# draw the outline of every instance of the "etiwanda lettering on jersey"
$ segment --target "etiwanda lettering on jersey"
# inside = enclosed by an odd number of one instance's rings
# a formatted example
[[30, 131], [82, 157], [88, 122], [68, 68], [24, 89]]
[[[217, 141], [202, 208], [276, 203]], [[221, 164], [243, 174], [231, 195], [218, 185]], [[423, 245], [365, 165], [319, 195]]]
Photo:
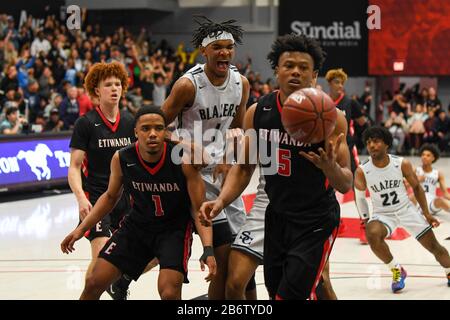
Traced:
[[176, 192], [181, 190], [177, 184], [178, 183], [145, 183], [132, 181], [133, 188], [141, 192]]
[[211, 109], [199, 109], [199, 113], [201, 118], [201, 120], [209, 120], [215, 118], [230, 117], [234, 117], [236, 113], [237, 106], [234, 104], [221, 104], [219, 109], [216, 105]]
[[131, 144], [131, 138], [129, 137], [125, 137], [123, 138], [103, 139], [99, 139], [98, 142], [98, 147], [101, 148], [108, 148], [115, 147], [113, 148], [121, 147], [125, 147]]
[[299, 142], [290, 137], [286, 132], [281, 132], [281, 131], [277, 129], [273, 130], [265, 129], [259, 129], [260, 140], [261, 139], [271, 142], [272, 143], [277, 143], [283, 145], [288, 145], [300, 147], [309, 147], [312, 145], [308, 143]]
[[402, 180], [385, 180], [383, 181], [378, 183], [371, 186], [369, 187], [375, 192], [380, 192], [389, 189], [397, 188], [401, 186]]

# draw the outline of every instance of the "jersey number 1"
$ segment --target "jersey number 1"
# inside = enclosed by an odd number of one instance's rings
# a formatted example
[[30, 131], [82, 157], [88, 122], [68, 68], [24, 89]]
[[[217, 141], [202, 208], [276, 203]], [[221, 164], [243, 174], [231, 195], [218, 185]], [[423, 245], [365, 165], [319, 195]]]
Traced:
[[152, 199], [154, 203], [155, 207], [155, 216], [162, 216], [164, 215], [164, 211], [162, 207], [161, 199], [159, 195], [152, 195]]

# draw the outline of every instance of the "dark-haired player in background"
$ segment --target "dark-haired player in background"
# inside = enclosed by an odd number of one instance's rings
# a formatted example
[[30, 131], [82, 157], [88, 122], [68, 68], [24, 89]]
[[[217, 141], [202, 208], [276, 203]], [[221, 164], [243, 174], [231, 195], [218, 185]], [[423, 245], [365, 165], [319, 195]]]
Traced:
[[123, 223], [104, 246], [89, 275], [86, 279], [86, 284], [80, 299], [98, 299], [108, 286], [124, 274], [137, 280], [149, 262], [157, 256], [160, 268], [158, 280], [158, 291], [162, 299], [181, 299], [182, 282], [187, 280], [187, 268], [191, 250], [192, 238], [192, 219], [204, 247], [204, 253], [200, 259], [202, 271], [206, 262], [209, 268], [208, 281], [214, 276], [216, 267], [212, 245], [212, 228], [201, 225], [199, 218], [198, 211], [205, 194], [204, 184], [198, 171], [190, 164], [175, 164], [172, 155], [173, 144], [165, 142], [166, 132], [166, 119], [158, 107], [142, 107], [137, 113], [135, 132], [138, 139], [136, 143], [122, 149], [114, 154], [111, 163], [111, 171], [108, 188], [100, 197], [91, 212], [76, 229], [65, 238], [61, 245], [62, 252], [68, 253], [74, 250], [73, 244], [114, 208], [114, 204], [120, 199], [124, 189], [133, 199], [132, 210]]
[[[345, 194], [351, 187], [352, 177], [350, 169], [349, 153], [345, 138], [347, 127], [344, 115], [339, 111], [335, 130], [329, 138], [317, 144], [305, 144], [292, 142], [283, 127], [280, 115], [284, 102], [291, 93], [300, 89], [314, 86], [320, 69], [325, 59], [322, 49], [315, 40], [305, 36], [286, 35], [276, 38], [268, 58], [276, 74], [280, 89], [265, 96], [249, 108], [245, 116], [245, 130], [255, 129], [259, 138], [259, 147], [263, 142], [269, 146], [263, 149], [269, 150], [275, 136], [279, 136], [278, 154], [271, 156], [271, 163], [277, 170], [275, 174], [267, 172], [267, 165], [261, 162], [262, 157], [268, 157], [262, 153], [262, 147], [258, 148], [260, 162], [266, 183], [265, 188], [269, 201], [265, 216], [264, 251], [264, 279], [271, 299], [317, 299], [316, 289], [319, 285], [323, 269], [327, 261], [337, 234], [340, 212], [334, 189]], [[220, 194], [217, 200], [203, 203], [201, 213], [204, 219], [210, 219], [241, 194], [248, 184], [256, 166], [249, 158], [257, 155], [248, 154], [250, 145], [257, 145], [250, 135], [245, 137], [246, 161], [241, 161], [231, 169]]]
[[[436, 239], [431, 228], [439, 226], [439, 221], [431, 215], [428, 209], [425, 194], [409, 161], [400, 157], [388, 154], [388, 150], [391, 146], [393, 137], [387, 128], [379, 126], [372, 126], [363, 133], [363, 140], [371, 157], [356, 169], [354, 182], [357, 207], [361, 214], [369, 215], [369, 210], [365, 194], [368, 188], [373, 206], [373, 212], [367, 226], [367, 236], [371, 249], [379, 259], [383, 261], [392, 272], [393, 276], [391, 287], [394, 293], [400, 291], [405, 287], [406, 271], [394, 258], [385, 240], [399, 226], [405, 227], [416, 239], [426, 249], [430, 252], [444, 269], [450, 287], [450, 257], [448, 252]], [[422, 213], [413, 204], [408, 197], [404, 182], [404, 178], [409, 183], [420, 206]]]
[[[95, 109], [88, 112], [76, 121], [70, 144], [71, 152], [71, 160], [68, 175], [69, 185], [77, 200], [79, 208], [80, 221], [84, 220], [98, 199], [107, 189], [110, 171], [110, 163], [113, 156], [116, 151], [133, 143], [135, 139], [134, 132], [134, 118], [126, 112], [119, 110], [119, 102], [122, 96], [126, 93], [128, 85], [128, 75], [123, 65], [117, 62], [111, 63], [98, 63], [91, 68], [85, 79], [85, 86], [91, 98], [98, 100], [99, 104]], [[111, 212], [107, 215], [92, 228], [86, 232], [86, 237], [90, 242], [91, 246], [92, 260], [86, 273], [86, 277], [90, 276], [94, 264], [100, 251], [108, 240], [114, 230], [118, 228], [121, 220], [130, 209], [130, 200], [125, 192]], [[110, 295], [115, 299], [126, 299], [130, 279], [122, 278], [113, 287], [108, 289]]]
[[[338, 69], [332, 69], [327, 72], [325, 78], [328, 83], [330, 91], [329, 95], [334, 101], [337, 107], [344, 112], [347, 122], [348, 129], [347, 142], [350, 151], [351, 169], [353, 175], [359, 164], [358, 152], [355, 144], [354, 135], [355, 130], [354, 127], [354, 121], [361, 127], [366, 126], [367, 120], [363, 113], [363, 110], [359, 103], [345, 94], [344, 86], [347, 79], [347, 74], [340, 68]], [[360, 234], [360, 242], [367, 245], [367, 241], [365, 233], [365, 225], [367, 222], [369, 217], [361, 217]]]
[[[450, 197], [445, 181], [445, 178], [442, 172], [432, 167], [432, 165], [439, 159], [440, 155], [439, 149], [435, 145], [426, 143], [420, 148], [419, 153], [421, 157], [422, 165], [416, 168], [416, 174], [425, 192], [428, 208], [431, 214], [435, 214], [444, 209], [447, 213], [450, 212], [450, 205], [448, 201]], [[440, 197], [436, 194], [438, 182], [444, 197]], [[412, 194], [410, 198], [414, 203], [418, 202]]]
[[[239, 73], [238, 69], [231, 64], [235, 54], [236, 43], [241, 43], [242, 33], [242, 28], [235, 24], [235, 19], [220, 23], [215, 23], [204, 16], [195, 21], [200, 25], [193, 35], [193, 44], [206, 59], [206, 63], [197, 65], [185, 73], [174, 85], [171, 92], [162, 107], [169, 123], [177, 119], [177, 131], [179, 135], [192, 141], [196, 130], [201, 133], [204, 140], [193, 142], [202, 146], [212, 159], [213, 163], [202, 169], [201, 174], [206, 186], [206, 199], [215, 199], [220, 192], [221, 186], [232, 164], [224, 162], [225, 154], [225, 132], [231, 128], [242, 128], [244, 114], [249, 94], [249, 84], [247, 79]], [[242, 199], [239, 198], [225, 207], [218, 217], [213, 222], [214, 251], [217, 262], [217, 273], [210, 283], [208, 294], [209, 299], [224, 299], [230, 246], [239, 228], [245, 220], [245, 213]], [[215, 130], [214, 136], [206, 137], [207, 133]]]

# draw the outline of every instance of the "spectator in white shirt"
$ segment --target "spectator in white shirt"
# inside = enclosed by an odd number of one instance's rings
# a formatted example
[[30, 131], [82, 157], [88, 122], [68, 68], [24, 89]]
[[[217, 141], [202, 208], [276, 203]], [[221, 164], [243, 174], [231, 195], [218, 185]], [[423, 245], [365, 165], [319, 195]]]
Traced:
[[45, 57], [51, 49], [51, 45], [49, 41], [44, 37], [44, 33], [41, 29], [38, 33], [38, 37], [32, 42], [31, 48], [31, 52], [32, 56], [36, 56], [40, 54], [41, 54], [41, 51]]

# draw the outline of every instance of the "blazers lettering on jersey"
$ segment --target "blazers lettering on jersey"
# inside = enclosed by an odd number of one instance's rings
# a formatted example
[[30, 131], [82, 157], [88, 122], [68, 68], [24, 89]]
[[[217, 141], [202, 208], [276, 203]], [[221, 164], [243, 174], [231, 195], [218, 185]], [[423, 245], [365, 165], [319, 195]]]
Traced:
[[212, 108], [204, 109], [199, 109], [199, 112], [201, 120], [209, 120], [215, 118], [230, 117], [234, 117], [236, 113], [238, 107], [234, 104], [221, 104], [219, 109], [216, 104]]
[[385, 180], [383, 181], [382, 181], [377, 184], [371, 185], [370, 188], [375, 192], [380, 192], [389, 189], [399, 188], [402, 182], [402, 180]]

